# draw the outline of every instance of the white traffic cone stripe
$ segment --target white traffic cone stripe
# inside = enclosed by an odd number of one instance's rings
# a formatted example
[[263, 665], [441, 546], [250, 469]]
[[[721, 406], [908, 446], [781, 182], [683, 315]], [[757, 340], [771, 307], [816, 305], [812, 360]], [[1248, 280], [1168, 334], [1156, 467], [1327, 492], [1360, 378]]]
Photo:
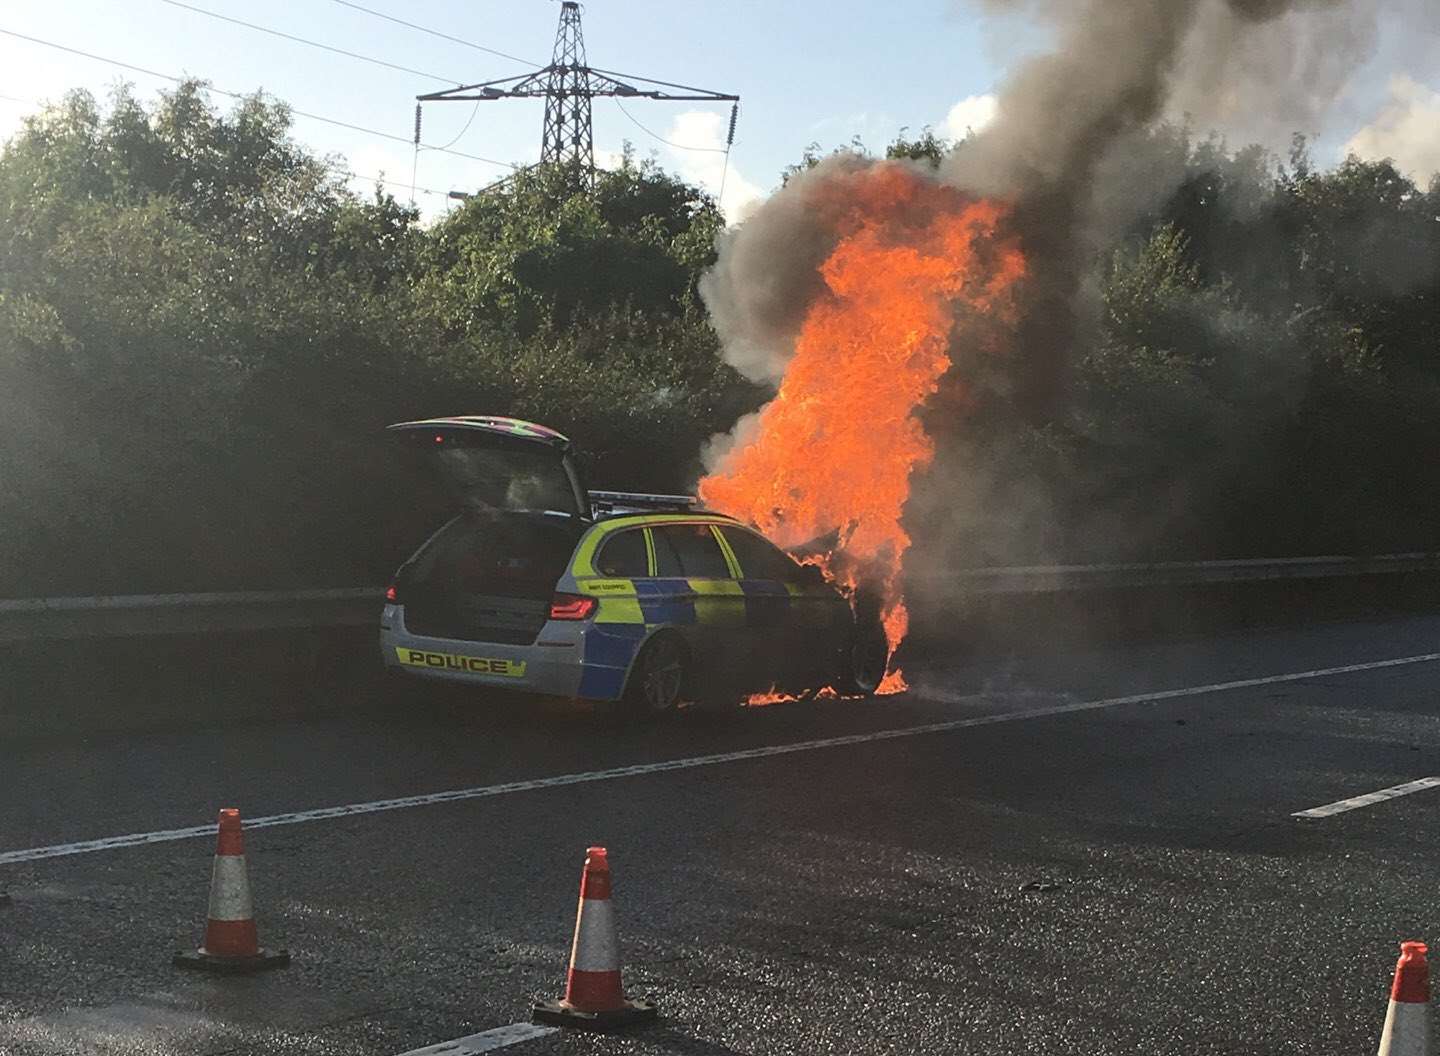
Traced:
[[244, 856], [217, 855], [214, 859], [209, 901], [208, 919], [219, 921], [232, 921], [249, 920], [254, 916]]
[[620, 969], [619, 949], [616, 925], [610, 900], [581, 900], [572, 947], [571, 966], [573, 970], [589, 972], [614, 972]]
[[1377, 1056], [1431, 1056], [1427, 1005], [1423, 1003], [1401, 1002], [1392, 1000], [1389, 1004]]

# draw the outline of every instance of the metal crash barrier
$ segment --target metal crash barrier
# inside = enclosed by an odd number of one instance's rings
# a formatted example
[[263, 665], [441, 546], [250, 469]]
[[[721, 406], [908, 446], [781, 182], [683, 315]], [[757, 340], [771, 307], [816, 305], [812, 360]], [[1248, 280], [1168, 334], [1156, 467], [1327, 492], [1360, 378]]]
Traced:
[[[360, 627], [374, 624], [383, 600], [382, 587], [332, 589], [17, 599], [0, 599], [0, 642], [250, 631], [304, 628]], [[1388, 575], [1440, 570], [1440, 553], [1423, 552], [1385, 555], [1081, 565], [992, 567], [960, 570], [940, 576], [940, 582], [964, 595], [1052, 594], [1098, 590]]]

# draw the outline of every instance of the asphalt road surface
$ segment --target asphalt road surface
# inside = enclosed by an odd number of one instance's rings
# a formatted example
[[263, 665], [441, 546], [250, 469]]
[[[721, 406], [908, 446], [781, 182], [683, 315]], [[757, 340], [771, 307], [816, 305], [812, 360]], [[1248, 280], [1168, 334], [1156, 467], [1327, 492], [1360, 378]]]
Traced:
[[[0, 913], [0, 1053], [11, 1054], [395, 1054], [476, 1034], [471, 1051], [732, 1054], [791, 1053], [1333, 1053], [1374, 1051], [1399, 940], [1440, 938], [1440, 787], [1303, 820], [1294, 813], [1440, 774], [1440, 617], [1411, 614], [1125, 646], [1067, 648], [914, 667], [914, 692], [897, 698], [688, 715], [646, 729], [612, 729], [565, 707], [404, 693], [337, 715], [23, 741], [0, 745]], [[628, 989], [659, 1003], [660, 1023], [625, 1036], [489, 1034], [527, 1020], [534, 999], [560, 995], [585, 847], [609, 847]], [[216, 978], [172, 969], [170, 954], [200, 941], [217, 808], [272, 821], [246, 832], [261, 941], [293, 952], [292, 966], [252, 978]], [[156, 841], [125, 847], [105, 840], [135, 833]]]

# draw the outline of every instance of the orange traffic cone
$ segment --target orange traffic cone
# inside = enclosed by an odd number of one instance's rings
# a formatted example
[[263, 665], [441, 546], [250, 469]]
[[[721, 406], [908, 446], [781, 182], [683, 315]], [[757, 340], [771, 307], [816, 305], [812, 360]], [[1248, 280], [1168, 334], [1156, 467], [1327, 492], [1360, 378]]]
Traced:
[[611, 900], [611, 877], [606, 849], [592, 846], [588, 851], [582, 875], [580, 898], [565, 995], [561, 1000], [536, 1003], [532, 1014], [533, 1022], [595, 1030], [613, 1029], [655, 1019], [658, 1012], [651, 1002], [626, 999], [622, 987], [619, 945]]
[[202, 946], [198, 950], [177, 953], [172, 960], [176, 966], [226, 973], [247, 973], [290, 964], [290, 954], [283, 950], [270, 950], [259, 947], [245, 860], [241, 821], [238, 809], [227, 808], [220, 811], [218, 844], [213, 867], [206, 927]]
[[1427, 947], [1424, 943], [1412, 941], [1401, 943], [1401, 954], [1396, 967], [1389, 1004], [1377, 1056], [1427, 1056], [1431, 1055], [1428, 1015], [1428, 1003], [1430, 995], [1428, 966], [1426, 958]]

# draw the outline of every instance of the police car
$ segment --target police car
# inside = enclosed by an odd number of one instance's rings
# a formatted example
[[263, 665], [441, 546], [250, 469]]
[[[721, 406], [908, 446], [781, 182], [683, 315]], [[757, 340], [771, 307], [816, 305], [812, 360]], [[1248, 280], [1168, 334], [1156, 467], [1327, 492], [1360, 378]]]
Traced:
[[437, 471], [460, 510], [401, 566], [387, 589], [380, 634], [383, 661], [394, 670], [425, 678], [589, 700], [630, 716], [663, 713], [682, 701], [720, 703], [771, 690], [802, 695], [829, 685], [846, 694], [872, 694], [886, 674], [885, 635], [876, 612], [860, 617], [816, 567], [798, 562], [738, 520], [700, 509], [689, 497], [588, 491], [565, 436], [547, 427], [510, 418], [474, 416], [397, 423], [388, 429], [407, 451]]

